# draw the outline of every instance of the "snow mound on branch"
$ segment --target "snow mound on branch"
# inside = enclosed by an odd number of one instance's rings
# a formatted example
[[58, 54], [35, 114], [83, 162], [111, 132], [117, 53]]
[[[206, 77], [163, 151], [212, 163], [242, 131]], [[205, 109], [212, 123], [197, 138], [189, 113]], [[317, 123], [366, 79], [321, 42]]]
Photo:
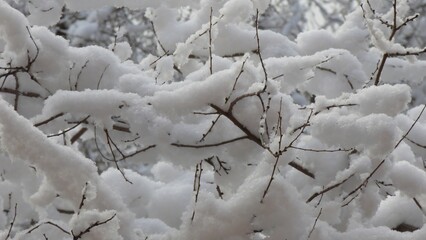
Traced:
[[413, 165], [406, 161], [400, 161], [394, 165], [390, 174], [390, 177], [395, 187], [404, 193], [411, 197], [415, 197], [421, 194], [426, 194], [426, 175], [425, 171]]
[[321, 114], [315, 117], [312, 125], [315, 126], [312, 132], [312, 135], [330, 145], [339, 146], [343, 148], [360, 147], [367, 150], [371, 156], [384, 156], [390, 153], [394, 148], [401, 134], [392, 118], [383, 114], [373, 114], [362, 117], [353, 114], [344, 116], [342, 116], [335, 112], [330, 112], [332, 113]]
[[385, 200], [381, 202], [379, 207], [374, 217], [370, 220], [374, 226], [386, 226], [390, 228], [394, 228], [403, 223], [419, 227], [423, 226], [424, 218], [422, 213], [415, 204], [412, 198], [407, 196], [402, 195], [398, 191], [395, 196], [388, 196]]
[[36, 196], [38, 202], [43, 202], [43, 204], [52, 199], [51, 192], [55, 190], [61, 197], [70, 201], [74, 209], [78, 209], [82, 196], [82, 190], [89, 181], [96, 188], [97, 196], [93, 201], [98, 204], [96, 208], [103, 209], [113, 209], [117, 211], [117, 218], [120, 219], [120, 228], [119, 233], [132, 239], [133, 231], [130, 230], [133, 219], [133, 215], [127, 208], [120, 199], [99, 177], [96, 167], [93, 162], [71, 148], [57, 144], [45, 136], [41, 131], [34, 127], [30, 121], [19, 115], [13, 110], [9, 104], [0, 98], [0, 136], [2, 148], [9, 154], [12, 159], [28, 161], [44, 174], [47, 182]]

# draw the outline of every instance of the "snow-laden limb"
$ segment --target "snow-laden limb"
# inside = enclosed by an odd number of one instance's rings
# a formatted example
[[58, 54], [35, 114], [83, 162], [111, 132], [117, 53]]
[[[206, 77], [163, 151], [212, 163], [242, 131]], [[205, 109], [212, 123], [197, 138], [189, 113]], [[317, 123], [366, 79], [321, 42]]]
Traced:
[[324, 111], [340, 109], [339, 111], [343, 113], [356, 112], [362, 116], [366, 116], [372, 114], [378, 114], [382, 113], [389, 116], [393, 117], [399, 114], [408, 108], [408, 105], [411, 100], [411, 89], [409, 86], [401, 84], [391, 85], [386, 84], [379, 86], [372, 86], [368, 88], [358, 90], [356, 93], [345, 93], [336, 98], [327, 98], [324, 96], [318, 96], [315, 100], [315, 112], [320, 113]]
[[[424, 99], [421, 87], [416, 86], [426, 75], [425, 61], [395, 57], [391, 52], [401, 45], [384, 38], [387, 33], [379, 24], [392, 25], [373, 18], [391, 21], [398, 7], [395, 24], [403, 24], [408, 5], [369, 1], [346, 18], [345, 23], [334, 32], [323, 30], [303, 32], [293, 42], [280, 33], [260, 28], [259, 20], [268, 14], [270, 1], [246, 0], [195, 1], [67, 0], [54, 2], [39, 0], [32, 2], [29, 19], [0, 1], [0, 77], [0, 92], [5, 101], [0, 101], [1, 149], [9, 155], [0, 155], [0, 203], [6, 211], [0, 212], [0, 227], [5, 238], [9, 229], [23, 239], [45, 238], [114, 239], [316, 239], [389, 239], [424, 238], [424, 228], [412, 233], [400, 234], [401, 226], [414, 230], [424, 226], [424, 159], [426, 155], [424, 107], [414, 107], [413, 99]], [[147, 21], [151, 32], [146, 34], [146, 25], [128, 29], [129, 25], [112, 27], [112, 36], [99, 46], [75, 47], [57, 35], [65, 32], [88, 37], [99, 25], [99, 19], [114, 13], [114, 7], [148, 8], [145, 20], [126, 17], [125, 22]], [[127, 34], [133, 30], [140, 36], [153, 35], [144, 43], [158, 46], [138, 63], [126, 60], [134, 50]], [[49, 25], [56, 22], [63, 6], [76, 10], [103, 8], [70, 25], [65, 16], [61, 21], [62, 31], [29, 24]], [[372, 74], [386, 49], [389, 59], [382, 64], [380, 86], [370, 86]], [[14, 202], [18, 205], [18, 220], [13, 224], [7, 219], [13, 219]], [[406, 211], [397, 216], [391, 215], [399, 203]], [[21, 216], [38, 221], [34, 226], [22, 220]], [[370, 14], [367, 3], [380, 10]], [[79, 151], [94, 160], [87, 160]], [[15, 110], [7, 106], [8, 101]]]
[[[115, 115], [119, 115], [123, 108], [127, 108], [130, 106], [135, 104], [139, 98], [137, 94], [119, 92], [115, 90], [88, 90], [79, 92], [75, 91], [62, 91], [60, 90], [46, 100], [46, 101], [41, 116], [52, 116], [62, 113], [79, 114], [84, 114], [89, 116], [99, 123], [97, 124], [105, 128], [112, 128], [113, 122], [111, 117]], [[40, 115], [35, 118], [41, 119]]]
[[417, 167], [413, 165], [406, 161], [402, 161], [395, 164], [390, 174], [390, 177], [395, 187], [399, 189], [410, 197], [415, 197], [426, 193], [426, 173]]
[[[401, 134], [391, 118], [383, 114], [373, 114], [363, 117], [361, 117], [354, 115], [341, 116], [334, 112], [320, 115], [313, 120], [315, 127], [312, 133], [315, 137], [322, 139], [326, 143], [332, 145], [336, 144], [344, 148], [356, 146], [366, 150], [371, 157], [383, 157], [390, 153], [399, 139]], [[382, 140], [386, 138], [386, 142]]]
[[116, 213], [113, 211], [108, 211], [100, 212], [96, 210], [84, 210], [77, 215], [73, 215], [73, 217], [70, 221], [70, 225], [72, 228], [71, 232], [74, 239], [101, 240], [121, 240], [124, 238], [117, 233], [120, 227], [119, 222], [116, 217]]
[[[10, 157], [16, 161], [24, 160], [30, 163], [45, 176], [52, 191], [57, 192], [61, 198], [70, 202], [74, 211], [78, 210], [81, 199], [81, 192], [87, 182], [92, 183], [97, 189], [97, 197], [93, 201], [98, 203], [95, 205], [98, 209], [115, 210], [120, 221], [120, 234], [127, 239], [133, 239], [133, 232], [131, 228], [133, 216], [117, 195], [99, 178], [96, 167], [92, 162], [70, 148], [65, 146], [61, 146], [46, 138], [44, 134], [33, 126], [29, 121], [15, 112], [8, 103], [1, 99], [0, 102], [0, 110], [1, 140], [2, 148], [8, 153]], [[44, 189], [40, 189], [45, 193], [51, 192]], [[51, 198], [50, 194], [46, 194], [46, 198]], [[38, 194], [38, 201], [43, 197]]]
[[[4, 23], [0, 25], [0, 32], [3, 39], [5, 40], [6, 44], [4, 48], [8, 53], [10, 51], [17, 55], [10, 54], [12, 55], [8, 58], [12, 57], [16, 61], [22, 60], [23, 56], [21, 55], [26, 55], [28, 50], [34, 51], [34, 46], [27, 48], [31, 43], [28, 33], [25, 27], [28, 26], [28, 22], [26, 18], [18, 11], [9, 6], [6, 2], [2, 1], [0, 3], [0, 22]], [[12, 24], [4, 24], [6, 23], [14, 23]]]

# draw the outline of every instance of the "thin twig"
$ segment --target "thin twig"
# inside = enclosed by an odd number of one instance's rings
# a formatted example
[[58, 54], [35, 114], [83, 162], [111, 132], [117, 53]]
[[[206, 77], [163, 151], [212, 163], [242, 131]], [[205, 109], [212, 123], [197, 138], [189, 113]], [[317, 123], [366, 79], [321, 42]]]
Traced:
[[72, 230], [71, 233], [73, 237], [73, 240], [77, 240], [81, 238], [82, 238], [83, 235], [90, 232], [91, 230], [92, 229], [96, 227], [107, 223], [113, 219], [116, 215], [116, 213], [114, 213], [114, 215], [107, 219], [103, 221], [96, 221], [96, 222], [92, 224], [84, 230], [82, 231], [77, 235], [76, 236]]
[[312, 228], [310, 232], [309, 231], [308, 240], [311, 236], [311, 235], [313, 232], [316, 226], [318, 220], [322, 212], [322, 208], [321, 208], [316, 218]]
[[88, 116], [81, 120], [77, 122], [77, 124], [56, 134], [53, 134], [47, 135], [48, 138], [58, 136], [60, 136], [74, 129], [80, 125], [81, 124], [85, 122], [90, 116], [89, 114]]
[[212, 21], [213, 9], [211, 6], [210, 11], [209, 31], [208, 29], [209, 35], [209, 63], [210, 75], [214, 74], [213, 73], [212, 52]]
[[51, 121], [64, 115], [64, 113], [59, 113], [45, 120], [38, 123], [34, 124], [35, 127], [38, 127], [45, 124], [49, 123]]
[[51, 225], [57, 228], [63, 232], [63, 233], [71, 235], [69, 231], [66, 230], [57, 224], [53, 222], [49, 221], [45, 222], [40, 223], [28, 230], [25, 234], [29, 234], [43, 225]]
[[15, 203], [14, 212], [14, 216], [13, 218], [10, 226], [6, 237], [5, 240], [7, 240], [10, 236], [11, 232], [15, 222], [17, 214], [17, 203]]
[[318, 196], [322, 195], [327, 192], [342, 185], [343, 184], [353, 176], [355, 175], [353, 174], [351, 174], [351, 175], [342, 181], [332, 185], [326, 188], [319, 192], [317, 192], [310, 196], [306, 202], [307, 203], [311, 202], [314, 199]]

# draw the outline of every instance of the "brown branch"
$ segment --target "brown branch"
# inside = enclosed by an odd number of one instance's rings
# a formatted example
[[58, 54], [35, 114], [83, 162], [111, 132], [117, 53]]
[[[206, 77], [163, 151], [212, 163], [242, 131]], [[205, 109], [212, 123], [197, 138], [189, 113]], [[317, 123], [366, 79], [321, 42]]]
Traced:
[[359, 190], [360, 190], [365, 186], [367, 185], [369, 181], [381, 166], [384, 164], [385, 160], [384, 158], [374, 169], [364, 181], [353, 190], [344, 197], [343, 200], [344, 201], [350, 196], [355, 193]]
[[271, 185], [274, 178], [275, 173], [278, 165], [279, 159], [279, 157], [282, 155], [278, 155], [274, 158], [276, 158], [275, 162], [273, 166], [272, 172], [268, 182], [267, 186], [264, 191], [260, 202], [261, 203], [263, 204], [265, 198], [267, 193], [268, 193], [269, 190]]
[[165, 52], [163, 53], [165, 54], [163, 54], [157, 58], [157, 59], [150, 63], [149, 67], [150, 65], [150, 67], [156, 63], [161, 59], [169, 54], [169, 52], [167, 51]]
[[[199, 38], [205, 34], [207, 34], [209, 30], [210, 29], [206, 29], [206, 30], [202, 32], [189, 43], [191, 44]], [[223, 18], [224, 15], [220, 15], [217, 21], [213, 23], [212, 22], [212, 26], [214, 26], [218, 24], [219, 20]], [[242, 55], [244, 55], [243, 53]]]
[[86, 182], [84, 187], [82, 196], [79, 206], [78, 210], [77, 215], [79, 215], [81, 210], [84, 205], [85, 199], [86, 201], [86, 196], [88, 184], [88, 182]]
[[155, 27], [153, 22], [151, 20], [151, 24], [153, 32], [153, 33], [157, 41], [157, 42], [165, 54], [166, 53], [168, 52], [164, 47], [159, 39], [158, 35], [157, 35]]
[[209, 32], [209, 63], [210, 75], [214, 74], [213, 73], [212, 52], [212, 21], [213, 9], [211, 6], [210, 10], [209, 27], [208, 34]]
[[329, 110], [333, 108], [348, 107], [354, 106], [358, 106], [358, 104], [352, 103], [349, 103], [345, 104], [335, 104], [327, 106], [323, 109], [321, 110], [319, 110], [313, 114], [316, 115], [323, 111], [324, 110]]
[[230, 121], [247, 135], [246, 138], [247, 138], [254, 142], [263, 147], [263, 145], [261, 141], [255, 134], [251, 133], [249, 129], [240, 122], [229, 112], [227, 112], [223, 110], [219, 107], [213, 104], [210, 104], [210, 106], [214, 109], [220, 114], [224, 116], [230, 120]]
[[376, 78], [374, 84], [375, 85], [377, 86], [379, 84], [381, 75], [384, 68], [385, 63], [388, 57], [388, 54], [386, 53], [384, 54], [383, 55], [381, 61], [380, 59], [380, 63], [377, 73]]
[[397, 53], [387, 53], [389, 57], [407, 56], [417, 56], [426, 52], [426, 48], [423, 49], [418, 51], [412, 52], [408, 51], [401, 53], [395, 52]]
[[310, 238], [316, 226], [318, 220], [322, 212], [322, 208], [321, 208], [316, 218], [312, 228], [310, 231], [308, 235], [308, 239]]
[[5, 240], [7, 240], [10, 236], [11, 232], [15, 222], [17, 214], [17, 203], [15, 203], [14, 212], [14, 216], [13, 218], [10, 226], [6, 237], [5, 236]]
[[240, 70], [234, 82], [233, 87], [231, 91], [227, 97], [225, 99], [225, 103], [227, 103], [231, 97], [232, 93], [235, 91], [236, 87], [236, 85], [240, 77], [244, 71], [244, 67], [246, 62], [248, 58], [246, 58], [242, 63], [242, 65]]
[[[111, 143], [115, 146], [117, 150], [119, 150], [113, 142], [112, 139], [111, 139], [107, 129], [104, 129], [105, 135], [106, 133], [107, 144], [110, 150], [111, 154], [113, 158], [113, 162], [114, 162], [117, 169], [121, 174], [127, 183], [133, 184], [125, 175], [124, 171], [119, 167], [118, 162], [113, 150]], [[124, 156], [123, 153], [122, 155]]]
[[130, 129], [129, 128], [129, 127], [120, 126], [115, 124], [112, 126], [113, 131], [114, 130], [128, 133], [131, 133]]
[[87, 66], [87, 65], [89, 62], [89, 60], [86, 60], [86, 61], [82, 67], [77, 75], [76, 81], [74, 85], [74, 89], [77, 90], [78, 86], [78, 83], [81, 75], [83, 71]]
[[104, 70], [103, 70], [99, 79], [97, 83], [97, 85], [96, 89], [99, 89], [100, 85], [100, 84], [107, 69], [109, 68], [110, 64], [109, 64], [105, 66]]
[[222, 200], [223, 198], [224, 193], [221, 191], [221, 190], [219, 186], [220, 185], [216, 185], [216, 190], [218, 194], [218, 195]]
[[18, 95], [32, 98], [39, 98], [46, 99], [39, 94], [34, 92], [30, 92], [24, 91], [24, 92], [17, 90], [19, 89], [4, 88], [0, 88], [0, 92], [14, 94], [14, 95]]
[[[377, 171], [384, 163], [386, 159], [385, 157], [375, 168], [364, 181], [353, 190], [349, 193], [343, 198], [344, 201], [351, 195], [362, 189], [362, 188], [368, 184], [368, 182]], [[426, 105], [425, 104], [423, 108], [416, 119], [413, 123], [408, 130], [401, 138], [397, 143], [394, 148], [395, 150], [399, 145], [406, 137], [411, 131], [422, 115], [426, 107]]]
[[[215, 109], [218, 113], [223, 115], [228, 118], [231, 122], [246, 134], [245, 138], [246, 138], [254, 142], [261, 147], [267, 150], [273, 155], [276, 157], [275, 155], [276, 154], [271, 152], [269, 148], [268, 148], [263, 145], [261, 140], [253, 134], [241, 123], [231, 114], [228, 114], [230, 113], [224, 111], [220, 108], [215, 105], [211, 104], [210, 106]], [[306, 175], [312, 178], [315, 178], [313, 174], [308, 170], [304, 168], [304, 167], [293, 161], [288, 164], [292, 167]], [[301, 132], [303, 132], [303, 131], [307, 125], [305, 124], [306, 125], [301, 128], [303, 128]], [[310, 116], [312, 116], [312, 109], [311, 112]], [[296, 140], [298, 137], [294, 139]]]
[[26, 26], [26, 29], [36, 49], [36, 55], [30, 60], [29, 54], [28, 57], [28, 71], [29, 71], [32, 65], [36, 60], [38, 57], [40, 50], [33, 37], [28, 26]]
[[72, 137], [70, 140], [71, 144], [72, 144], [78, 140], [88, 129], [85, 127], [82, 128], [73, 136]]
[[199, 193], [201, 184], [201, 175], [203, 170], [202, 166], [202, 162], [204, 161], [202, 161], [196, 165], [196, 167], [194, 179], [193, 190], [195, 193], [195, 201], [194, 209], [191, 217], [191, 221], [192, 223], [195, 217], [195, 205], [197, 204], [198, 200]]
[[[290, 148], [301, 135], [303, 132], [307, 124], [303, 124], [305, 125], [301, 130], [299, 134], [290, 142], [290, 144], [285, 147], [281, 150], [282, 139], [283, 137], [281, 125], [281, 106], [279, 112], [278, 124], [278, 128], [280, 139], [279, 138], [278, 151], [272, 155], [276, 156], [275, 157], [275, 163], [274, 163], [272, 172], [266, 188], [264, 191], [262, 198], [260, 202], [263, 203], [264, 199], [266, 196], [267, 192], [268, 192], [274, 178], [275, 172], [276, 172], [280, 156]], [[309, 122], [312, 115], [313, 111], [311, 110], [307, 120], [306, 123], [308, 123]], [[301, 166], [297, 166], [296, 170], [299, 170], [299, 168], [304, 168]], [[295, 165], [297, 164], [294, 162], [291, 164], [289, 163], [290, 166]], [[305, 168], [304, 171], [306, 170]]]
[[[214, 156], [204, 159], [205, 163], [206, 162], [213, 167], [214, 172], [215, 172], [220, 176], [221, 176], [220, 171], [222, 170], [226, 173], [224, 174], [229, 174], [229, 172], [231, 169], [230, 167], [226, 167], [225, 164], [228, 164], [224, 161], [221, 161], [218, 156]], [[217, 159], [216, 160], [219, 166], [217, 167], [214, 162], [213, 159]]]
[[407, 137], [405, 137], [405, 139], [419, 147], [424, 148], [426, 148], [426, 145], [422, 145], [412, 140]]
[[51, 121], [64, 115], [64, 113], [59, 113], [45, 120], [38, 123], [35, 123], [34, 126], [37, 127], [38, 127], [45, 124], [49, 123]]
[[87, 121], [87, 120], [90, 116], [89, 114], [88, 116], [81, 120], [77, 122], [77, 124], [71, 127], [60, 132], [61, 133], [47, 135], [48, 138], [58, 136], [60, 136], [74, 129], [86, 121]]
[[25, 234], [29, 234], [43, 225], [51, 225], [57, 228], [62, 231], [62, 232], [66, 234], [71, 235], [68, 231], [61, 227], [57, 224], [53, 222], [49, 221], [41, 223], [40, 223], [28, 230]]
[[[383, 20], [379, 17], [375, 16], [377, 18], [384, 24], [388, 27], [391, 28], [391, 33], [388, 40], [390, 41], [393, 39], [397, 32], [399, 30], [409, 22], [415, 20], [419, 15], [417, 14], [413, 16], [406, 18], [406, 19], [402, 24], [398, 26], [397, 19], [397, 0], [393, 0], [392, 9], [393, 7], [393, 22], [394, 23], [390, 24], [388, 22]], [[404, 53], [390, 53], [388, 52], [384, 53], [380, 62], [379, 66], [377, 70], [377, 73], [374, 84], [375, 85], [377, 86], [379, 84], [381, 75], [383, 71], [386, 61], [389, 57], [405, 56], [414, 55], [418, 55], [426, 52], [426, 48], [422, 50], [417, 52], [410, 52], [408, 51]], [[368, 0], [367, 2], [370, 8], [373, 12], [375, 15], [375, 13], [370, 4]]]
[[307, 126], [309, 126], [309, 123], [311, 118], [313, 114], [313, 110], [311, 108], [310, 113], [305, 123], [302, 127], [300, 131], [296, 137], [291, 141], [289, 145], [287, 145], [284, 149], [279, 151], [279, 154], [281, 154], [286, 151], [289, 150], [287, 149], [293, 147], [293, 145], [299, 138], [304, 131]]
[[[152, 148], [156, 147], [155, 143], [154, 145], [151, 145], [146, 147], [142, 149], [140, 149], [131, 154], [125, 156], [125, 158], [128, 158], [138, 154], [142, 152], [144, 152]], [[124, 158], [122, 159], [117, 160], [117, 161], [121, 161], [125, 159]]]
[[268, 77], [267, 73], [263, 60], [261, 53], [260, 46], [259, 31], [258, 33], [259, 25], [259, 21], [258, 23], [259, 17], [259, 9], [256, 9], [256, 16], [255, 20], [256, 32], [257, 50], [257, 54], [258, 54], [263, 71], [264, 75], [264, 81], [265, 85], [263, 91], [265, 91], [266, 90]]
[[113, 219], [116, 215], [116, 213], [114, 213], [111, 217], [103, 221], [96, 221], [96, 222], [92, 224], [84, 230], [77, 235], [76, 236], [72, 230], [71, 229], [71, 233], [73, 237], [73, 240], [77, 240], [81, 238], [82, 238], [83, 235], [90, 232], [92, 229], [96, 227], [107, 223]]
[[426, 105], [424, 105], [421, 111], [418, 116], [410, 127], [409, 129], [398, 142], [394, 148], [395, 150], [399, 145], [408, 135], [411, 131], [422, 115], [425, 109], [426, 109]]
[[355, 175], [353, 174], [351, 174], [351, 175], [342, 181], [338, 183], [332, 185], [326, 188], [319, 192], [317, 192], [311, 195], [306, 202], [307, 203], [311, 202], [314, 199], [318, 196], [322, 195], [327, 192], [333, 189], [338, 187], [343, 184], [353, 176]]
[[256, 96], [262, 92], [262, 90], [258, 92], [247, 93], [240, 96], [234, 99], [230, 104], [229, 109], [228, 107], [228, 112], [231, 113], [233, 112], [233, 109], [237, 103], [246, 98]]
[[299, 147], [293, 146], [288, 147], [290, 148], [303, 151], [315, 152], [319, 152], [319, 153], [323, 152], [327, 153], [336, 152], [346, 152], [355, 150], [353, 148], [349, 149], [340, 149], [342, 148], [334, 149], [312, 149]]
[[245, 139], [248, 139], [248, 136], [241, 136], [243, 137], [239, 137], [225, 141], [224, 141], [217, 143], [210, 144], [198, 145], [183, 144], [175, 143], [171, 143], [172, 146], [188, 148], [202, 148], [215, 147], [223, 145], [237, 141]]
[[19, 81], [16, 75], [15, 76], [15, 88], [16, 94], [15, 92], [14, 108], [15, 111], [18, 111], [18, 102], [20, 94], [18, 93], [20, 93], [19, 88], [20, 86]]
[[301, 165], [295, 162], [296, 161], [291, 161], [290, 163], [289, 161], [289, 166], [290, 166], [302, 173], [309, 177], [313, 179], [315, 179], [315, 175], [312, 172]]
[[219, 116], [216, 116], [215, 120], [213, 120], [209, 128], [206, 133], [203, 134], [201, 140], [200, 138], [199, 142], [203, 142], [208, 135], [212, 130], [213, 128], [216, 124], [221, 116], [222, 115], [217, 115]]

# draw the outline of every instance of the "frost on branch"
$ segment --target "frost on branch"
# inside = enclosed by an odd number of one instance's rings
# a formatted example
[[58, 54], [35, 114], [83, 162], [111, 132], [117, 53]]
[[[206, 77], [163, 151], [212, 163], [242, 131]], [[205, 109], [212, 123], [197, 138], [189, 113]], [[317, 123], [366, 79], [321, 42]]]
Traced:
[[[281, 33], [295, 33], [295, 26], [310, 26], [303, 12], [324, 14], [345, 1], [336, 1], [336, 6], [324, 5], [320, 2], [239, 0], [201, 1], [116, 1], [74, 0], [52, 1], [39, 0], [21, 4], [0, 0], [0, 201], [3, 210], [0, 214], [0, 235], [5, 239], [328, 239], [424, 239], [426, 145], [424, 105], [418, 105], [426, 97], [421, 85], [426, 73], [422, 46], [404, 46], [404, 29], [417, 21], [424, 21], [424, 15], [413, 15], [408, 2], [365, 0], [336, 27], [337, 20], [324, 25], [327, 29], [304, 31], [296, 36], [286, 36]], [[274, 31], [263, 27], [273, 25], [285, 4], [296, 10], [287, 25]]]

